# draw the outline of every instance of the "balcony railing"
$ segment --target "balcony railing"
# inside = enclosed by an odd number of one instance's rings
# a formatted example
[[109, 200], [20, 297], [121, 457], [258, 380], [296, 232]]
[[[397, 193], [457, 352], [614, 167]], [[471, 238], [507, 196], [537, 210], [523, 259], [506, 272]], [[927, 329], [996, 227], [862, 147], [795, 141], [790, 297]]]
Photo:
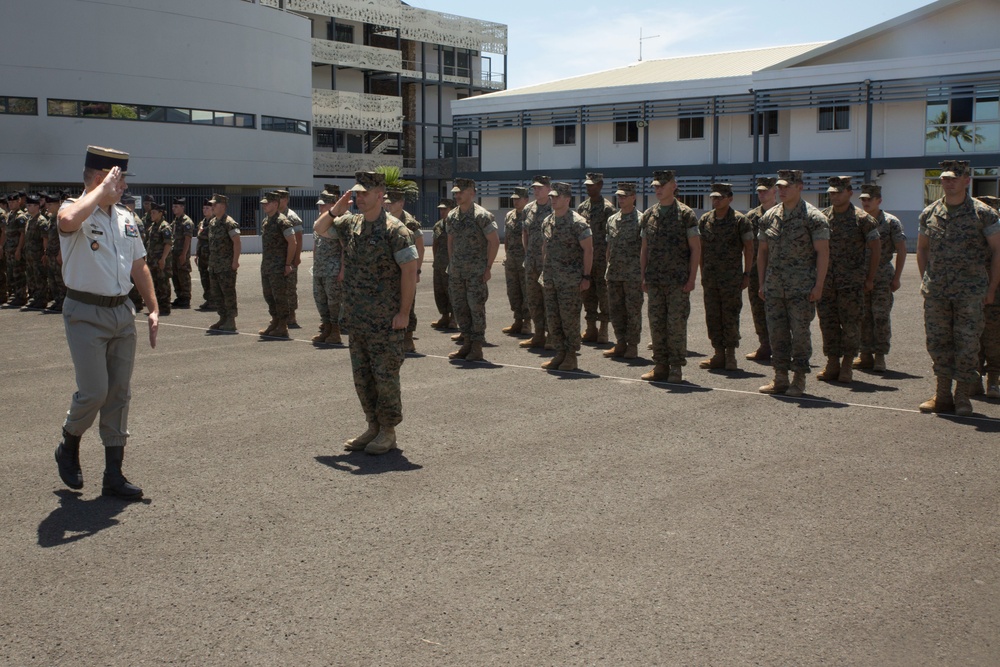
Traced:
[[402, 99], [398, 97], [356, 93], [331, 90], [313, 89], [313, 127], [326, 128], [363, 130], [385, 132], [401, 132], [403, 118]]
[[[467, 68], [451, 67], [447, 66], [440, 68], [435, 64], [427, 66], [427, 80], [436, 82], [440, 80], [460, 85], [469, 85], [471, 73], [472, 78], [471, 82], [474, 87], [486, 88], [496, 90], [502, 90], [505, 86], [505, 78], [503, 73], [483, 72], [474, 72]], [[405, 78], [412, 79], [423, 79], [423, 74], [420, 61], [404, 60], [402, 64], [402, 73]], [[444, 73], [442, 77], [439, 69], [443, 69]]]
[[394, 166], [401, 169], [405, 167], [403, 156], [379, 154], [321, 152], [317, 151], [314, 155], [314, 174], [329, 176], [352, 176], [359, 171], [371, 171], [380, 166]]
[[313, 62], [376, 71], [397, 72], [401, 73], [403, 69], [400, 51], [314, 38], [312, 42], [312, 56]]

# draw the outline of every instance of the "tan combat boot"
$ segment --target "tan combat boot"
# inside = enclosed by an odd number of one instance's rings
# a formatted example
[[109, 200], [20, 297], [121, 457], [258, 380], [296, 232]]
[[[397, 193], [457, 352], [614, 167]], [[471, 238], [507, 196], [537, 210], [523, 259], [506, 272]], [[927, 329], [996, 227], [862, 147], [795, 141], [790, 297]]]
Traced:
[[574, 371], [578, 370], [578, 363], [577, 354], [574, 350], [570, 352], [566, 353], [565, 357], [561, 364], [558, 366], [558, 370], [563, 371]]
[[943, 413], [955, 411], [955, 404], [951, 390], [951, 379], [938, 376], [936, 379], [936, 387], [935, 396], [920, 404], [919, 408], [920, 412], [927, 413]]
[[623, 357], [626, 350], [626, 346], [625, 343], [618, 341], [620, 342], [616, 342], [615, 346], [612, 348], [603, 352], [602, 356], [606, 358], [619, 358]]
[[532, 335], [532, 323], [530, 319], [523, 319], [521, 328], [520, 335]]
[[669, 383], [679, 383], [683, 381], [683, 374], [681, 366], [671, 366], [666, 381]]
[[566, 355], [566, 351], [560, 350], [557, 354], [547, 361], [541, 364], [541, 368], [548, 370], [556, 370], [565, 361]]
[[519, 318], [515, 318], [512, 324], [506, 327], [502, 328], [502, 333], [513, 335], [517, 335], [521, 334], [523, 325], [523, 320]]
[[739, 370], [736, 358], [736, 347], [725, 348], [725, 370], [730, 371], [734, 371]]
[[447, 313], [443, 313], [438, 320], [431, 322], [430, 326], [435, 329], [442, 329], [447, 328], [449, 321], [450, 315]]
[[970, 398], [972, 387], [972, 383], [956, 381], [954, 395], [954, 410], [956, 415], [961, 416], [970, 416], [974, 413]]
[[801, 397], [804, 393], [806, 382], [806, 373], [799, 371], [795, 371], [793, 375], [793, 379], [785, 393], [786, 396], [795, 397]]
[[852, 367], [853, 355], [851, 356], [844, 356], [842, 360], [837, 380], [842, 383], [851, 383], [853, 380], [853, 369]]
[[475, 341], [470, 344], [470, 350], [465, 357], [466, 361], [484, 361], [483, 348], [483, 342], [479, 341]]
[[582, 342], [596, 342], [598, 337], [598, 330], [596, 324], [596, 322], [587, 320], [586, 330], [581, 335]]
[[624, 353], [622, 358], [629, 359], [634, 359], [638, 358], [638, 352], [637, 345], [629, 344], [631, 345], [627, 345]]
[[872, 371], [877, 372], [884, 372], [887, 370], [885, 358], [884, 354], [875, 353], [873, 359]]
[[984, 379], [982, 375], [980, 375], [978, 380], [972, 383], [971, 382], [970, 395], [973, 396], [980, 396], [985, 394]]
[[289, 338], [289, 336], [287, 320], [283, 319], [278, 319], [275, 326], [268, 335], [272, 337], [285, 338]]
[[600, 324], [597, 338], [597, 342], [600, 344], [608, 343], [609, 339], [608, 322], [603, 320]]
[[747, 360], [760, 361], [766, 361], [771, 359], [772, 353], [769, 343], [761, 343], [756, 351], [755, 351], [744, 356]]
[[836, 381], [840, 378], [841, 366], [839, 357], [828, 357], [826, 368], [817, 375], [817, 379], [830, 382]]
[[258, 331], [258, 335], [265, 336], [269, 335], [274, 329], [277, 325], [277, 319], [273, 317], [267, 327]]
[[465, 341], [465, 337], [464, 333], [459, 333], [451, 336], [451, 340], [455, 342], [463, 345]]
[[379, 431], [378, 435], [364, 448], [365, 453], [371, 455], [380, 455], [397, 448], [396, 437], [394, 427], [390, 426], [382, 426]]
[[519, 348], [540, 348], [544, 346], [546, 342], [546, 338], [543, 330], [536, 330], [532, 338], [519, 343]]
[[703, 360], [699, 363], [699, 367], [703, 369], [721, 369], [725, 367], [726, 360], [725, 357], [725, 352], [723, 348], [714, 348], [714, 354], [711, 358]]
[[453, 352], [447, 356], [451, 359], [466, 359], [472, 349], [473, 344], [471, 341], [464, 342], [460, 349]]
[[413, 338], [413, 332], [408, 330], [404, 333], [404, 353], [415, 353], [416, 351], [415, 344]]
[[218, 321], [208, 327], [210, 331], [211, 330], [218, 330], [222, 325], [225, 321], [225, 317], [220, 316]]
[[790, 385], [789, 381], [788, 372], [784, 370], [775, 370], [774, 379], [766, 385], [759, 387], [758, 392], [765, 394], [782, 394], [786, 392]]
[[853, 361], [852, 366], [854, 369], [874, 370], [874, 356], [870, 353], [862, 352], [858, 358]]
[[992, 371], [987, 373], [987, 381], [986, 398], [1000, 399], [1000, 372]]
[[331, 328], [328, 336], [325, 341], [328, 344], [335, 344], [339, 345], [342, 344], [342, 340], [341, 335], [340, 328], [338, 324], [331, 324]]
[[645, 381], [663, 381], [667, 379], [669, 375], [669, 370], [667, 366], [663, 364], [657, 363], [652, 370], [642, 375], [641, 379]]
[[314, 343], [325, 343], [327, 338], [330, 333], [331, 325], [328, 323], [322, 323], [319, 332], [310, 339]]
[[367, 429], [363, 434], [354, 438], [350, 439], [345, 442], [345, 450], [350, 451], [361, 451], [379, 435], [379, 424], [376, 422], [369, 422]]
[[233, 333], [237, 331], [237, 329], [234, 316], [228, 316], [221, 325], [218, 330], [222, 332]]

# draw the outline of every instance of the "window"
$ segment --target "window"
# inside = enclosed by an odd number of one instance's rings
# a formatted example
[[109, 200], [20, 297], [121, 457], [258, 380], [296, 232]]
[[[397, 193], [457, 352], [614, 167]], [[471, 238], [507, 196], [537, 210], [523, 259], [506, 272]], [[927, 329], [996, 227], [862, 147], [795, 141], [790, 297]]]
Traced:
[[91, 101], [47, 99], [47, 115], [57, 117], [95, 118], [136, 121], [162, 122], [247, 128], [253, 129], [256, 125], [254, 114], [220, 111], [141, 105]]
[[557, 146], [563, 145], [561, 146], [576, 145], [576, 125], [556, 125], [554, 128], [554, 144]]
[[823, 209], [831, 207], [832, 205], [831, 199], [829, 193], [825, 192], [818, 193], [817, 206], [818, 208]]
[[327, 148], [336, 148], [336, 133], [334, 130], [326, 129], [316, 129], [314, 133], [316, 147]]
[[515, 207], [512, 199], [508, 196], [500, 196], [498, 209], [512, 209]]
[[818, 111], [818, 130], [822, 132], [825, 131], [842, 131], [850, 129], [850, 105], [837, 105], [820, 107]]
[[[770, 110], [768, 111], [759, 113], [755, 115], [751, 114], [749, 117], [749, 135], [753, 136], [756, 134], [764, 135], [765, 131], [765, 115], [766, 117], [766, 133], [769, 135], [778, 135], [778, 110]], [[756, 118], [756, 129], [754, 122]]]
[[704, 117], [700, 117], [679, 118], [679, 139], [704, 139]]
[[925, 154], [935, 154], [1000, 151], [1000, 86], [978, 86], [974, 91], [966, 87], [961, 90], [939, 89], [930, 92], [935, 99], [927, 102]]
[[694, 209], [704, 209], [704, 195], [683, 195], [677, 194], [676, 196], [677, 200]]
[[297, 120], [286, 118], [267, 116], [261, 115], [261, 129], [263, 130], [310, 135], [310, 121]]
[[38, 110], [37, 98], [14, 97], [0, 96], [0, 114], [21, 115], [38, 115]]
[[615, 143], [638, 143], [638, 128], [637, 121], [630, 120], [628, 121], [617, 121], [614, 125], [615, 138], [614, 139]]
[[474, 156], [474, 146], [478, 145], [478, 139], [474, 137], [466, 137], [460, 136], [456, 137], [446, 136], [442, 137], [436, 135], [433, 139], [434, 143], [438, 145], [438, 157], [443, 158], [449, 158], [457, 156], [461, 158]]
[[328, 39], [334, 41], [354, 44], [354, 26], [341, 23], [335, 23], [331, 20], [328, 24]]

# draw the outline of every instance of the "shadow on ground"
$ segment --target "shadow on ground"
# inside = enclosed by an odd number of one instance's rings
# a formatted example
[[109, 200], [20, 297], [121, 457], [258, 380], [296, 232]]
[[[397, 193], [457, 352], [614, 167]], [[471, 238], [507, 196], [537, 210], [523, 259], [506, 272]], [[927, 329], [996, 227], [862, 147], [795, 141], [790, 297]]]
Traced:
[[[120, 523], [115, 517], [136, 501], [129, 501], [101, 496], [88, 500], [82, 500], [82, 493], [62, 489], [54, 492], [60, 503], [38, 526], [38, 544], [43, 548], [49, 548], [71, 543], [90, 536]], [[143, 499], [140, 503], [149, 504], [150, 499]]]
[[358, 475], [381, 474], [391, 472], [404, 472], [418, 470], [424, 467], [408, 460], [402, 450], [396, 449], [378, 456], [369, 455], [362, 452], [347, 452], [343, 454], [332, 456], [318, 456], [314, 459], [319, 463], [340, 471]]

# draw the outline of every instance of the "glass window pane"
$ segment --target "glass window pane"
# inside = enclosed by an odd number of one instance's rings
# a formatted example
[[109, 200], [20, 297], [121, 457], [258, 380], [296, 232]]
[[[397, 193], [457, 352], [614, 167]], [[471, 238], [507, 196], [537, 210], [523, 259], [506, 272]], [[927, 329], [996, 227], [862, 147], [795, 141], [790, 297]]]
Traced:
[[191, 122], [198, 124], [212, 124], [214, 115], [213, 111], [199, 110], [191, 110]]
[[74, 101], [49, 99], [47, 102], [47, 112], [49, 116], [77, 116], [77, 102]]
[[228, 112], [214, 112], [214, 125], [228, 126], [231, 127], [235, 126], [235, 114]]
[[80, 102], [80, 116], [85, 117], [96, 118], [101, 117], [106, 118], [110, 117], [110, 104], [101, 102]]
[[968, 97], [962, 98], [953, 98], [951, 104], [951, 123], [965, 123], [973, 121], [973, 98]]
[[831, 107], [819, 108], [819, 118], [818, 127], [819, 131], [829, 131], [834, 129], [833, 118], [833, 110]]
[[925, 154], [939, 154], [948, 152], [948, 125], [928, 126], [925, 143]]
[[138, 119], [138, 111], [135, 105], [112, 104], [112, 117], [118, 119], [124, 119], [133, 120]]
[[836, 130], [844, 130], [849, 129], [850, 123], [850, 107], [836, 107], [834, 125]]
[[7, 99], [7, 113], [16, 114], [37, 115], [37, 99], [32, 98], [11, 97]]
[[255, 127], [254, 115], [250, 114], [235, 114], [235, 125], [238, 127], [251, 128]]
[[980, 152], [989, 152], [994, 153], [1000, 151], [1000, 124], [982, 124], [975, 127], [975, 151]]
[[166, 113], [164, 107], [148, 106], [138, 106], [139, 120], [160, 121], [164, 121]]
[[976, 100], [975, 109], [975, 121], [996, 120], [1000, 119], [1000, 101], [995, 97], [993, 98], [980, 98]]
[[927, 105], [927, 111], [926, 116], [928, 124], [938, 125], [943, 124], [948, 122], [948, 106], [946, 102], [929, 102]]
[[165, 120], [168, 122], [181, 123], [189, 123], [191, 120], [191, 109], [171, 108], [166, 108]]

